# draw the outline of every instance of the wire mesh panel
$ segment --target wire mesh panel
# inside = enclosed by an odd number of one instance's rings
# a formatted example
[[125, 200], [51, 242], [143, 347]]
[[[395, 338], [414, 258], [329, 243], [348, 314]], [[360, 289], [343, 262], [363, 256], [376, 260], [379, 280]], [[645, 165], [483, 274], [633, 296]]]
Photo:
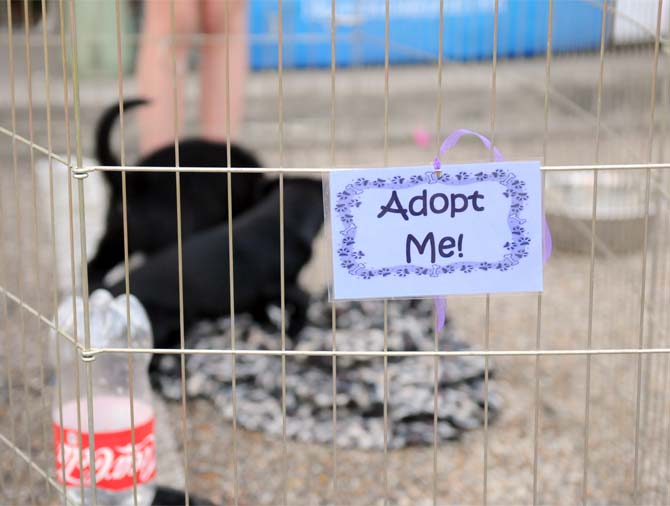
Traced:
[[[626, 2], [548, 0], [539, 22], [531, 1], [474, 1], [488, 16], [481, 22], [467, 16], [466, 3], [437, 0], [427, 9], [412, 12], [411, 2], [377, 1], [372, 5], [336, 0], [305, 10], [321, 18], [317, 69], [292, 69], [309, 37], [291, 31], [301, 3], [276, 1], [270, 10], [276, 24], [265, 60], [277, 66], [249, 76], [246, 121], [237, 137], [264, 157], [265, 169], [242, 169], [231, 164], [231, 68], [224, 65], [226, 159], [209, 168], [184, 164], [179, 141], [195, 130], [195, 102], [201, 91], [188, 66], [178, 65], [178, 40], [221, 45], [229, 63], [232, 33], [178, 34], [177, 0], [168, 1], [170, 29], [164, 39], [171, 90], [174, 165], [151, 168], [135, 166], [138, 130], [122, 101], [137, 94], [138, 84], [127, 63], [141, 38], [128, 23], [129, 2], [110, 2], [114, 16], [103, 24], [113, 32], [113, 46], [73, 0], [9, 1], [2, 8], [0, 159], [0, 358], [0, 503], [45, 504], [76, 502], [53, 466], [66, 444], [53, 435], [52, 424], [64, 425], [64, 384], [73, 384], [78, 432], [89, 433], [111, 413], [95, 402], [101, 362], [108, 357], [124, 357], [128, 365], [127, 407], [132, 425], [132, 503], [140, 503], [136, 441], [138, 357], [167, 356], [161, 395], [154, 395], [159, 483], [223, 504], [465, 504], [668, 503], [670, 468], [670, 380], [668, 326], [670, 271], [670, 108], [667, 0], [647, 1], [638, 12]], [[545, 210], [557, 249], [546, 267], [544, 293], [448, 297], [449, 328], [438, 335], [431, 310], [425, 310], [421, 346], [405, 346], [419, 302], [391, 300], [344, 303], [326, 299], [328, 248], [322, 233], [300, 280], [312, 295], [310, 318], [326, 337], [316, 346], [290, 337], [285, 243], [292, 224], [285, 214], [291, 177], [317, 177], [350, 167], [427, 164], [445, 134], [462, 126], [486, 133], [509, 159], [542, 159]], [[149, 171], [168, 173], [174, 187], [178, 329], [177, 347], [154, 349], [134, 346], [129, 329], [125, 347], [97, 347], [91, 335], [87, 263], [104, 231], [109, 194], [104, 178], [121, 172], [123, 249], [117, 276], [126, 294], [133, 293], [133, 263], [128, 232], [133, 208], [126, 196], [134, 174]], [[182, 180], [192, 173], [216, 172], [227, 182], [227, 250], [240, 240], [233, 215], [234, 174], [258, 172], [279, 182], [277, 253], [279, 261], [274, 341], [261, 339], [251, 317], [236, 307], [236, 288], [249, 282], [233, 254], [226, 257], [229, 294], [220, 319], [192, 328], [185, 323], [185, 292], [182, 211], [194, 203]], [[101, 105], [119, 100], [118, 165], [102, 165], [88, 158]], [[473, 40], [484, 25], [492, 50], [469, 62], [455, 56], [452, 37], [444, 34], [456, 14]], [[586, 6], [596, 11], [589, 46], [567, 46], [565, 12]], [[114, 73], [90, 72], [83, 40], [98, 41], [115, 57]], [[414, 47], [393, 21], [411, 12], [418, 19], [429, 15], [432, 23]], [[64, 330], [57, 308], [72, 293], [82, 296], [82, 311], [74, 310], [73, 333]], [[445, 163], [490, 159], [476, 144], [463, 144]], [[471, 417], [449, 396], [458, 389], [476, 399]], [[527, 52], [522, 29], [541, 34], [542, 51]], [[376, 35], [348, 25], [362, 13], [371, 16]], [[74, 459], [96, 461], [94, 444], [84, 451], [80, 440]], [[398, 427], [417, 422], [423, 428], [402, 440]], [[362, 415], [351, 408], [358, 396], [373, 400]], [[266, 397], [251, 388], [250, 377], [263, 378]], [[419, 404], [423, 417], [403, 415], [404, 408]], [[224, 1], [225, 20], [234, 6]], [[354, 365], [366, 374], [352, 377]]]

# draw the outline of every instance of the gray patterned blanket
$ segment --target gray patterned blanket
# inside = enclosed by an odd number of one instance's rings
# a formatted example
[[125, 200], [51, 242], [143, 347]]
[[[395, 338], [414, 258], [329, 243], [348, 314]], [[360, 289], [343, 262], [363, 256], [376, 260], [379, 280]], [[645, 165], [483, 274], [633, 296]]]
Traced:
[[[334, 436], [338, 446], [363, 449], [382, 449], [384, 442], [384, 377], [383, 358], [378, 356], [349, 355], [337, 357], [336, 393], [337, 419], [335, 436], [332, 423], [333, 390], [332, 359], [327, 356], [290, 356], [286, 358], [286, 430], [289, 437], [302, 442], [331, 443]], [[432, 443], [434, 415], [434, 357], [409, 356], [388, 358], [388, 448]], [[482, 357], [440, 357], [437, 414], [437, 433], [441, 440], [455, 439], [465, 431], [481, 427], [484, 419], [484, 361]], [[241, 427], [277, 436], [282, 435], [282, 405], [281, 356], [241, 355], [236, 359], [236, 394], [238, 423]], [[384, 349], [383, 302], [337, 302], [337, 350], [380, 351]], [[388, 349], [401, 351], [434, 351], [431, 300], [395, 300], [388, 303]], [[187, 355], [187, 395], [207, 398], [220, 407], [225, 418], [232, 419], [232, 356], [211, 355]], [[312, 302], [309, 313], [309, 323], [294, 342], [287, 338], [286, 349], [332, 351], [331, 306], [325, 294]], [[281, 348], [278, 308], [269, 308], [270, 323], [262, 325], [243, 315], [236, 316], [236, 341], [238, 349], [257, 349], [276, 350]], [[202, 322], [188, 337], [188, 347], [206, 349], [230, 348], [230, 318], [223, 318], [215, 322]], [[159, 388], [168, 399], [179, 400], [181, 395], [178, 356], [164, 356], [157, 377]], [[447, 324], [439, 340], [439, 350], [467, 350], [467, 345], [455, 337]], [[500, 411], [502, 400], [492, 379], [489, 383], [489, 420], [493, 420]]]

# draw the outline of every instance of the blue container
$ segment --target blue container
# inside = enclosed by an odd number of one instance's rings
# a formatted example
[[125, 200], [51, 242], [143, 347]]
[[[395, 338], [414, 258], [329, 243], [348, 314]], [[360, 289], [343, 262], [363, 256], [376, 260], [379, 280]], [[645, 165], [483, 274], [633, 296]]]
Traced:
[[[330, 65], [331, 0], [283, 0], [283, 67], [321, 67]], [[384, 63], [385, 53], [385, 0], [336, 0], [336, 58], [338, 66]], [[391, 63], [408, 63], [436, 61], [439, 49], [439, 0], [390, 0], [389, 41], [389, 59]], [[461, 61], [486, 59], [492, 56], [494, 29], [494, 0], [444, 0], [444, 15], [443, 54], [447, 59]], [[543, 55], [546, 50], [548, 26], [549, 0], [499, 0], [498, 31], [498, 57]], [[553, 27], [553, 51], [560, 52], [599, 48], [602, 17], [601, 7], [586, 0], [554, 0]], [[257, 69], [278, 67], [278, 0], [250, 0], [251, 57], [252, 67]], [[612, 21], [611, 16], [607, 20], [608, 32]]]

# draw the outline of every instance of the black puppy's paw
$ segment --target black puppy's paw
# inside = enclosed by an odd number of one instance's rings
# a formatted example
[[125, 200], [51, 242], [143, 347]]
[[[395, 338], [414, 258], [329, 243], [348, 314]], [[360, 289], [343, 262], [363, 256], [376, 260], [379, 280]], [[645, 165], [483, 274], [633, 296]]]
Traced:
[[286, 303], [290, 305], [293, 309], [287, 331], [288, 335], [293, 339], [296, 339], [307, 323], [307, 315], [310, 299], [309, 294], [296, 285], [291, 286], [287, 286], [285, 291], [286, 299]]
[[[152, 506], [181, 506], [186, 504], [186, 492], [166, 487], [157, 487]], [[214, 506], [214, 504], [208, 500], [193, 495], [189, 493], [189, 504], [193, 506]]]
[[262, 326], [274, 323], [268, 312], [268, 308], [263, 304], [259, 304], [250, 310], [250, 315], [254, 321]]
[[98, 268], [95, 262], [89, 262], [87, 269], [87, 277], [88, 281], [89, 293], [90, 293], [96, 289], [104, 287], [104, 278], [106, 274], [106, 270]]

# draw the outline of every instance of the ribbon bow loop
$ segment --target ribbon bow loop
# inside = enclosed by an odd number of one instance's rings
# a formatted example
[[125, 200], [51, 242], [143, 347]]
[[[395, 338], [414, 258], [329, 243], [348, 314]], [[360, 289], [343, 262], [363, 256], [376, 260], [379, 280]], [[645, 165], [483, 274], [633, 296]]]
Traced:
[[[466, 129], [458, 129], [449, 135], [442, 143], [437, 156], [433, 159], [433, 167], [436, 172], [440, 172], [442, 168], [440, 158], [444, 154], [455, 146], [464, 135], [471, 135], [477, 137], [486, 148], [493, 153], [493, 158], [495, 162], [503, 162], [504, 158], [498, 148], [493, 145], [490, 139], [476, 132]], [[542, 245], [543, 263], [547, 262], [551, 255], [552, 249], [552, 240], [550, 231], [545, 217], [543, 213], [542, 218]], [[446, 317], [446, 296], [434, 297], [437, 333], [440, 333], [445, 325]]]

